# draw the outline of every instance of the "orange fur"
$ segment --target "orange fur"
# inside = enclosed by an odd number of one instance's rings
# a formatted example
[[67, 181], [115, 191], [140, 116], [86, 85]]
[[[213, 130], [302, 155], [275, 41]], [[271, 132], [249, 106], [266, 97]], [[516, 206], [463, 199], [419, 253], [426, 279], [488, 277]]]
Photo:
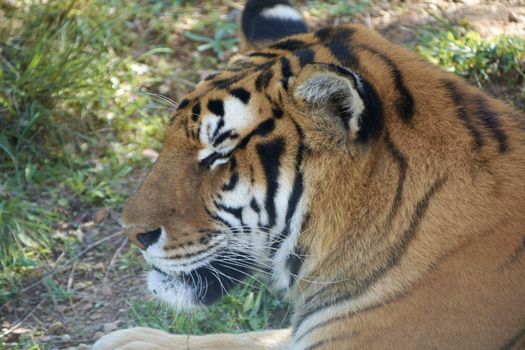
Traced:
[[[186, 98], [193, 103], [226, 98], [227, 92], [212, 85], [218, 80], [243, 75], [228, 88], [243, 87], [253, 93], [251, 105], [261, 122], [271, 113], [272, 105], [267, 98], [278, 102], [284, 113], [270, 136], [259, 137], [236, 155], [240, 173], [255, 172], [254, 180], [264, 184], [264, 175], [255, 153], [255, 142], [284, 138], [287, 146], [280, 167], [292, 171], [300, 137], [293, 124], [301, 126], [306, 151], [302, 168], [310, 213], [297, 243], [307, 254], [302, 270], [302, 278], [293, 288], [295, 333], [268, 347], [244, 338], [251, 335], [220, 335], [195, 337], [191, 348], [238, 349], [244, 348], [377, 349], [523, 349], [525, 339], [525, 134], [522, 115], [456, 77], [425, 62], [414, 53], [388, 42], [372, 31], [360, 26], [333, 28], [332, 36], [345, 29], [353, 33], [347, 45], [360, 63], [354, 69], [375, 88], [384, 108], [384, 126], [375, 138], [361, 143], [350, 139], [347, 133], [294, 94], [318, 69], [300, 66], [299, 59], [290, 51], [270, 47], [260, 51], [277, 57], [246, 56], [235, 61], [241, 72], [227, 71], [200, 85]], [[168, 128], [162, 154], [138, 192], [130, 199], [123, 212], [123, 221], [136, 231], [165, 226], [172, 248], [188, 244], [207, 247], [197, 229], [214, 229], [203, 210], [203, 205], [228, 177], [225, 167], [212, 172], [201, 169], [195, 159], [200, 144], [187, 136], [185, 129], [193, 129], [189, 107], [179, 111], [173, 124]], [[316, 63], [342, 65], [327, 46], [312, 33], [291, 37], [310, 46]], [[400, 79], [413, 98], [413, 115], [408, 121], [399, 116]], [[253, 69], [271, 60], [272, 80], [259, 94], [253, 86], [260, 73]], [[279, 57], [287, 57], [294, 72], [287, 91], [283, 86]], [[184, 348], [184, 337], [163, 335], [170, 345], [158, 348]], [[129, 332], [96, 348], [104, 349], [127, 342]], [[489, 110], [498, 125], [487, 125], [482, 106]], [[141, 339], [152, 346], [161, 342], [144, 334]], [[476, 146], [476, 131], [484, 144]], [[469, 129], [463, 116], [474, 126], [474, 131]], [[393, 65], [402, 76], [396, 79]]]

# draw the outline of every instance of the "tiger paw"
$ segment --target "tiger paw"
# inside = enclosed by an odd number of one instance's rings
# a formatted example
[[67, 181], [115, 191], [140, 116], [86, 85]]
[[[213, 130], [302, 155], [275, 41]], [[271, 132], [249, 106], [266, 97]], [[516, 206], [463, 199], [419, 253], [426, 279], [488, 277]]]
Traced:
[[93, 345], [92, 350], [168, 350], [187, 349], [187, 336], [177, 336], [171, 335], [165, 332], [150, 328], [140, 327], [134, 327], [136, 328], [125, 329], [116, 331], [104, 336]]

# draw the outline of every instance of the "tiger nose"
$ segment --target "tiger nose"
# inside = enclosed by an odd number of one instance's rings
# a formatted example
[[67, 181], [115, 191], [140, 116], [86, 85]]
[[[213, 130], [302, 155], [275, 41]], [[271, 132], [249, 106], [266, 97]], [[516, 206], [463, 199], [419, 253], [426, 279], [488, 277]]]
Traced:
[[143, 229], [137, 228], [133, 228], [126, 231], [126, 233], [131, 242], [138, 246], [141, 249], [145, 250], [150, 246], [157, 242], [161, 235], [161, 227], [154, 230], [145, 232]]

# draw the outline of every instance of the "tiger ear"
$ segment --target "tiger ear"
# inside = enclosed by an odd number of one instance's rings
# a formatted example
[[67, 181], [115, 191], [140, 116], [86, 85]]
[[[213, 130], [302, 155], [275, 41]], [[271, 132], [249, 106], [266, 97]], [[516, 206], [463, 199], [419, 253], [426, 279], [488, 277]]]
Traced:
[[360, 94], [359, 87], [361, 83], [358, 75], [347, 69], [336, 65], [320, 64], [311, 64], [304, 67], [300, 73], [294, 79], [292, 85], [292, 91], [294, 103], [305, 112], [318, 120], [331, 129], [335, 127], [347, 135], [353, 140], [360, 138], [361, 118], [365, 108], [365, 103]]

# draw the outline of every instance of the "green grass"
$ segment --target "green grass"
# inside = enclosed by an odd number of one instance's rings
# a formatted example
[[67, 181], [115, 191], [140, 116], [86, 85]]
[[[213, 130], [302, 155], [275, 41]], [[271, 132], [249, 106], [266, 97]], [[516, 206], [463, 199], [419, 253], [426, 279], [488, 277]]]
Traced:
[[319, 17], [328, 15], [337, 17], [344, 16], [348, 16], [352, 17], [368, 8], [371, 4], [371, 0], [344, 1], [336, 0], [330, 0], [326, 1], [320, 0], [316, 0], [312, 1], [308, 1], [308, 12], [313, 16]]
[[16, 344], [9, 344], [9, 345], [2, 341], [1, 337], [0, 340], [0, 350], [41, 350], [42, 348], [40, 344], [38, 342], [34, 337], [25, 335], [22, 335]]
[[158, 65], [170, 51], [159, 39], [158, 46], [149, 44], [149, 50], [137, 54], [134, 50], [145, 42], [135, 32], [129, 30], [139, 14], [142, 22], [160, 30], [158, 16], [162, 8], [157, 4], [131, 4], [125, 1], [70, 1], [31, 2], [27, 7], [19, 3], [19, 8], [3, 7], [6, 20], [0, 24], [0, 37], [8, 38], [0, 44], [0, 234], [3, 238], [0, 244], [0, 264], [5, 270], [14, 269], [18, 272], [19, 261], [27, 260], [28, 254], [43, 255], [50, 250], [50, 237], [59, 220], [66, 221], [74, 215], [71, 202], [75, 202], [81, 206], [116, 207], [121, 204], [127, 192], [122, 189], [130, 181], [126, 179], [133, 166], [147, 165], [140, 153], [147, 148], [160, 149], [163, 131], [172, 109], [148, 90], [153, 89], [171, 74], [169, 65]]
[[259, 283], [254, 280], [248, 280], [246, 284], [243, 284], [232, 291], [219, 302], [208, 307], [188, 313], [177, 314], [166, 306], [154, 301], [146, 302], [139, 300], [132, 301], [129, 305], [129, 314], [138, 325], [166, 330], [173, 333], [198, 335], [207, 333], [228, 332], [232, 333], [256, 330], [287, 327], [289, 323], [289, 313], [288, 304], [280, 300]]
[[[186, 32], [185, 35], [191, 40], [197, 43], [196, 51], [199, 52], [211, 51], [216, 57], [212, 57], [213, 59], [211, 63], [217, 65], [224, 64], [227, 53], [238, 52], [237, 44], [239, 43], [239, 39], [237, 36], [237, 24], [233, 21], [220, 21], [216, 14], [210, 19], [199, 23], [194, 28], [192, 32]], [[200, 34], [209, 28], [213, 33], [212, 37]]]
[[[122, 191], [132, 167], [149, 166], [142, 155], [144, 149], [160, 150], [163, 130], [175, 106], [169, 99], [176, 99], [199, 79], [198, 71], [180, 71], [173, 56], [172, 41], [178, 17], [194, 12], [191, 2], [183, 5], [176, 2], [170, 5], [162, 1], [88, 0], [58, 0], [44, 3], [33, 1], [26, 5], [16, 2], [19, 7], [0, 5], [7, 19], [0, 24], [0, 37], [8, 39], [0, 43], [0, 200], [0, 235], [10, 238], [1, 242], [0, 266], [9, 267], [26, 247], [49, 248], [49, 236], [57, 219], [67, 220], [71, 215], [69, 202], [76, 201], [88, 206], [119, 207], [128, 191]], [[191, 62], [205, 69], [215, 68], [224, 56], [236, 51], [235, 24], [215, 13], [193, 24], [194, 32], [186, 32], [195, 42], [195, 47], [189, 46], [186, 51], [211, 51], [206, 62]], [[160, 89], [168, 98], [158, 95]]]
[[438, 18], [439, 25], [427, 28], [423, 28], [418, 31], [418, 38], [419, 42], [415, 48], [417, 52], [431, 62], [472, 82], [481, 87], [486, 83], [494, 83], [501, 82], [506, 85], [514, 86], [525, 83], [525, 39], [505, 36], [482, 38], [479, 33], [469, 29], [468, 24], [460, 25]]

